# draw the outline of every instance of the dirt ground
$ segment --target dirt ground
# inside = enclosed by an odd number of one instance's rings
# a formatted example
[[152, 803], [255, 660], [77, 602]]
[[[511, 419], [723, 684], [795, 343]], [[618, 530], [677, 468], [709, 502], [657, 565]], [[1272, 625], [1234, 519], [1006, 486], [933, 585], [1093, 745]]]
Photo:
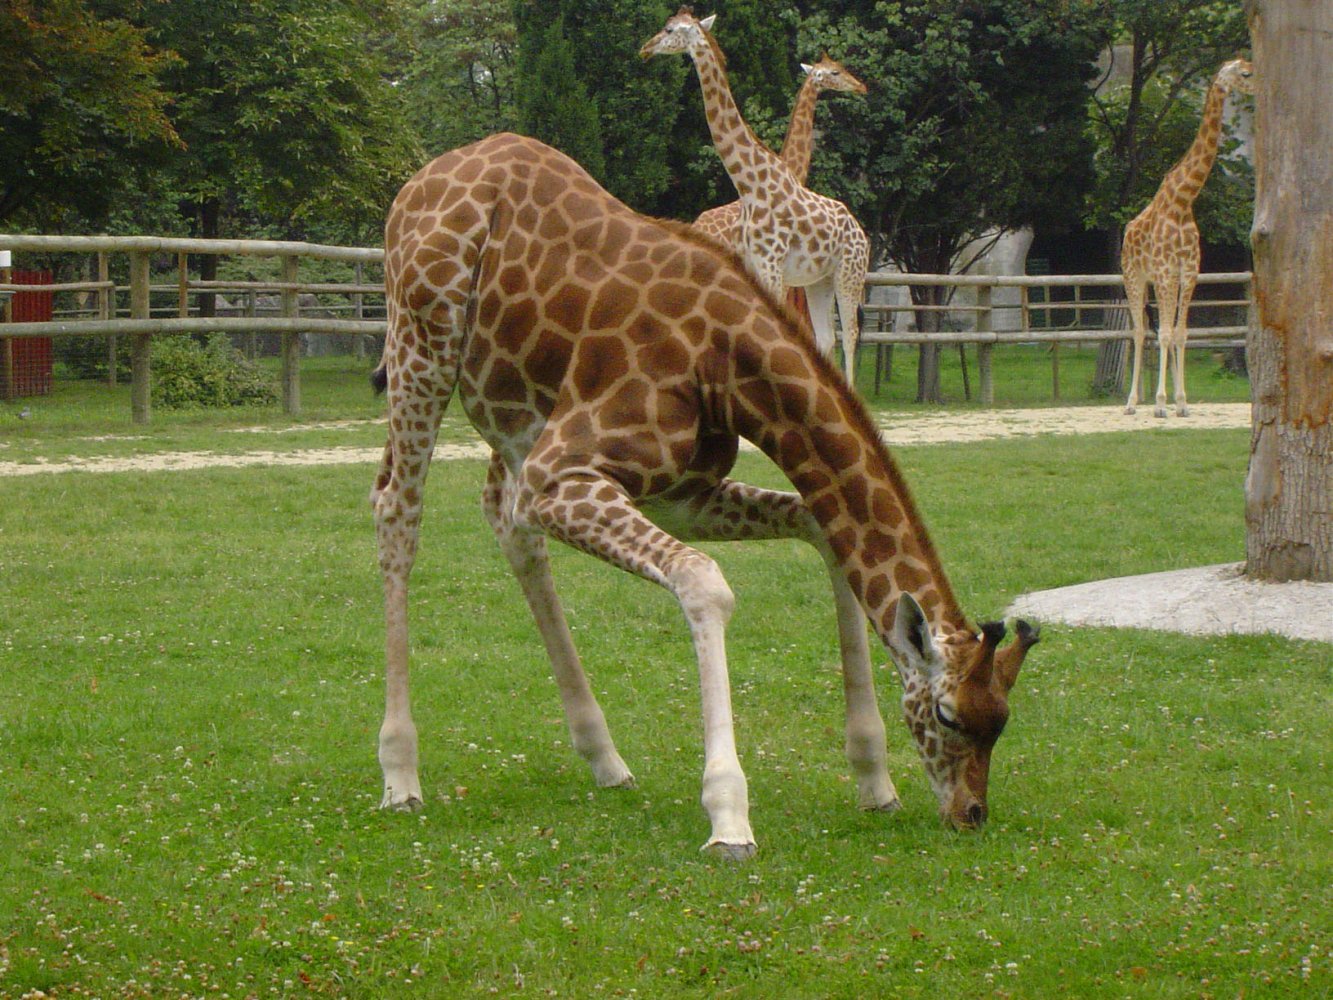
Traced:
[[[1046, 622], [1162, 630], [1193, 634], [1274, 633], [1293, 638], [1333, 643], [1333, 583], [1264, 583], [1247, 580], [1237, 565], [1204, 567], [1094, 582], [1024, 595], [1014, 602], [1008, 613]], [[1118, 431], [1153, 433], [1188, 433], [1191, 429], [1249, 427], [1249, 404], [1191, 404], [1191, 417], [1156, 419], [1147, 406], [1131, 417], [1116, 407], [941, 412], [887, 418], [881, 425], [889, 445], [946, 443], [1047, 434], [1091, 434]], [[381, 448], [335, 447], [319, 449], [257, 450], [236, 454], [173, 452], [123, 457], [91, 456], [30, 463], [0, 462], [0, 477], [74, 472], [165, 472], [200, 468], [289, 465], [371, 464], [379, 461]], [[489, 452], [482, 444], [440, 445], [434, 459], [485, 458]]]

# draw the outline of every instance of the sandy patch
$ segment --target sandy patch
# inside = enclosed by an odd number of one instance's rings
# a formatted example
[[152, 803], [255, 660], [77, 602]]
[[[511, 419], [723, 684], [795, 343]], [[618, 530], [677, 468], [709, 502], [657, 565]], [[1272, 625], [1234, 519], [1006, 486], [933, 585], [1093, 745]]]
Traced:
[[[1158, 419], [1142, 406], [1136, 415], [1124, 415], [1119, 406], [955, 412], [939, 411], [907, 416], [894, 415], [881, 421], [882, 434], [890, 445], [933, 444], [1049, 434], [1085, 434], [1121, 431], [1173, 433], [1196, 429], [1237, 428], [1250, 426], [1250, 404], [1191, 404], [1191, 417]], [[282, 465], [304, 466], [371, 463], [378, 462], [382, 448], [331, 447], [300, 450], [258, 450], [235, 454], [204, 452], [169, 452], [123, 457], [78, 457], [30, 462], [0, 462], [0, 477], [79, 471], [96, 473], [176, 471], [217, 467], [227, 468]], [[258, 427], [233, 429], [230, 433], [282, 433], [303, 430], [334, 429], [384, 422], [375, 419], [298, 425], [275, 430]], [[488, 457], [489, 449], [481, 443], [437, 446], [435, 460]]]

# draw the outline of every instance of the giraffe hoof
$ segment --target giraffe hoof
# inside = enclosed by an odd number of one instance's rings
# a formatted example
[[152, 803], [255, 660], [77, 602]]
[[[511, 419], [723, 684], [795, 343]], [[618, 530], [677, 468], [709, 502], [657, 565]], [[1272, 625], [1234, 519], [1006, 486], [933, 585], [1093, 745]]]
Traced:
[[753, 841], [732, 843], [719, 840], [711, 840], [702, 847], [702, 851], [723, 861], [737, 863], [747, 861], [754, 857], [758, 847]]
[[424, 808], [424, 803], [420, 795], [410, 795], [402, 796], [395, 794], [391, 788], [386, 790], [380, 805], [381, 810], [406, 813], [418, 813]]
[[626, 771], [623, 776], [618, 778], [598, 779], [596, 784], [601, 788], [624, 789], [633, 789], [637, 787], [636, 779], [632, 774]]
[[862, 810], [868, 812], [879, 812], [887, 815], [895, 813], [899, 811], [903, 808], [900, 798], [896, 796], [891, 799], [882, 803], [873, 803], [861, 806]]
[[1188, 407], [1181, 406], [1177, 411], [1177, 416], [1182, 417], [1189, 417], [1189, 411]]
[[1168, 417], [1168, 412], [1165, 406], [1159, 406], [1154, 409], [1154, 417], [1164, 419]]
[[1125, 407], [1124, 412], [1127, 415], [1132, 415], [1136, 413], [1136, 407], [1131, 405]]

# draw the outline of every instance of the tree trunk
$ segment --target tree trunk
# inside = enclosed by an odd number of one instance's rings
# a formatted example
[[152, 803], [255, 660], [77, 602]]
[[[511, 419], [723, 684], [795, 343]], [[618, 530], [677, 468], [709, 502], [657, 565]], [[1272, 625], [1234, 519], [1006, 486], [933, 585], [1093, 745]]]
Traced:
[[[1127, 394], [1127, 362], [1129, 343], [1127, 339], [1122, 338], [1100, 342], [1091, 389], [1093, 397], [1108, 397], [1117, 398]], [[1108, 232], [1107, 245], [1107, 256], [1111, 272], [1119, 272], [1121, 243], [1123, 238], [1123, 227], [1115, 226]]]
[[[937, 343], [921, 343], [919, 350], [916, 403], [943, 403], [944, 399], [941, 386], [940, 373], [941, 345]], [[945, 290], [942, 286], [914, 286], [910, 291], [917, 305], [942, 305]], [[916, 311], [918, 330], [924, 332], [938, 332], [941, 327], [941, 312], [932, 309]]]
[[1247, 0], [1247, 10], [1254, 51], [1256, 204], [1252, 234], [1255, 308], [1248, 336], [1253, 408], [1250, 461], [1246, 484], [1247, 575], [1259, 579], [1333, 581], [1333, 168], [1333, 102], [1333, 5], [1324, 0]]
[[[203, 239], [217, 239], [220, 231], [221, 206], [217, 198], [205, 199], [200, 207], [201, 233]], [[209, 282], [217, 280], [218, 255], [212, 253], [200, 255], [200, 280]], [[198, 299], [198, 315], [202, 317], [214, 317], [216, 313], [216, 292], [202, 292]]]

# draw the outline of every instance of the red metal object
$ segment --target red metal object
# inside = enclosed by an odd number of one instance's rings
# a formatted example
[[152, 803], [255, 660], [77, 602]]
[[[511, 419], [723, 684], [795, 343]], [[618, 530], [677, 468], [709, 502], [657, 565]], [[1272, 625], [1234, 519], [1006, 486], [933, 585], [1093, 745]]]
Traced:
[[[21, 337], [12, 339], [10, 351], [11, 384], [5, 387], [5, 397], [10, 399], [22, 396], [49, 395], [52, 390], [53, 355], [51, 337]], [[12, 322], [47, 322], [53, 319], [54, 292], [49, 291], [18, 292], [12, 297]], [[53, 281], [51, 271], [19, 270], [12, 271], [12, 284], [47, 285]]]

